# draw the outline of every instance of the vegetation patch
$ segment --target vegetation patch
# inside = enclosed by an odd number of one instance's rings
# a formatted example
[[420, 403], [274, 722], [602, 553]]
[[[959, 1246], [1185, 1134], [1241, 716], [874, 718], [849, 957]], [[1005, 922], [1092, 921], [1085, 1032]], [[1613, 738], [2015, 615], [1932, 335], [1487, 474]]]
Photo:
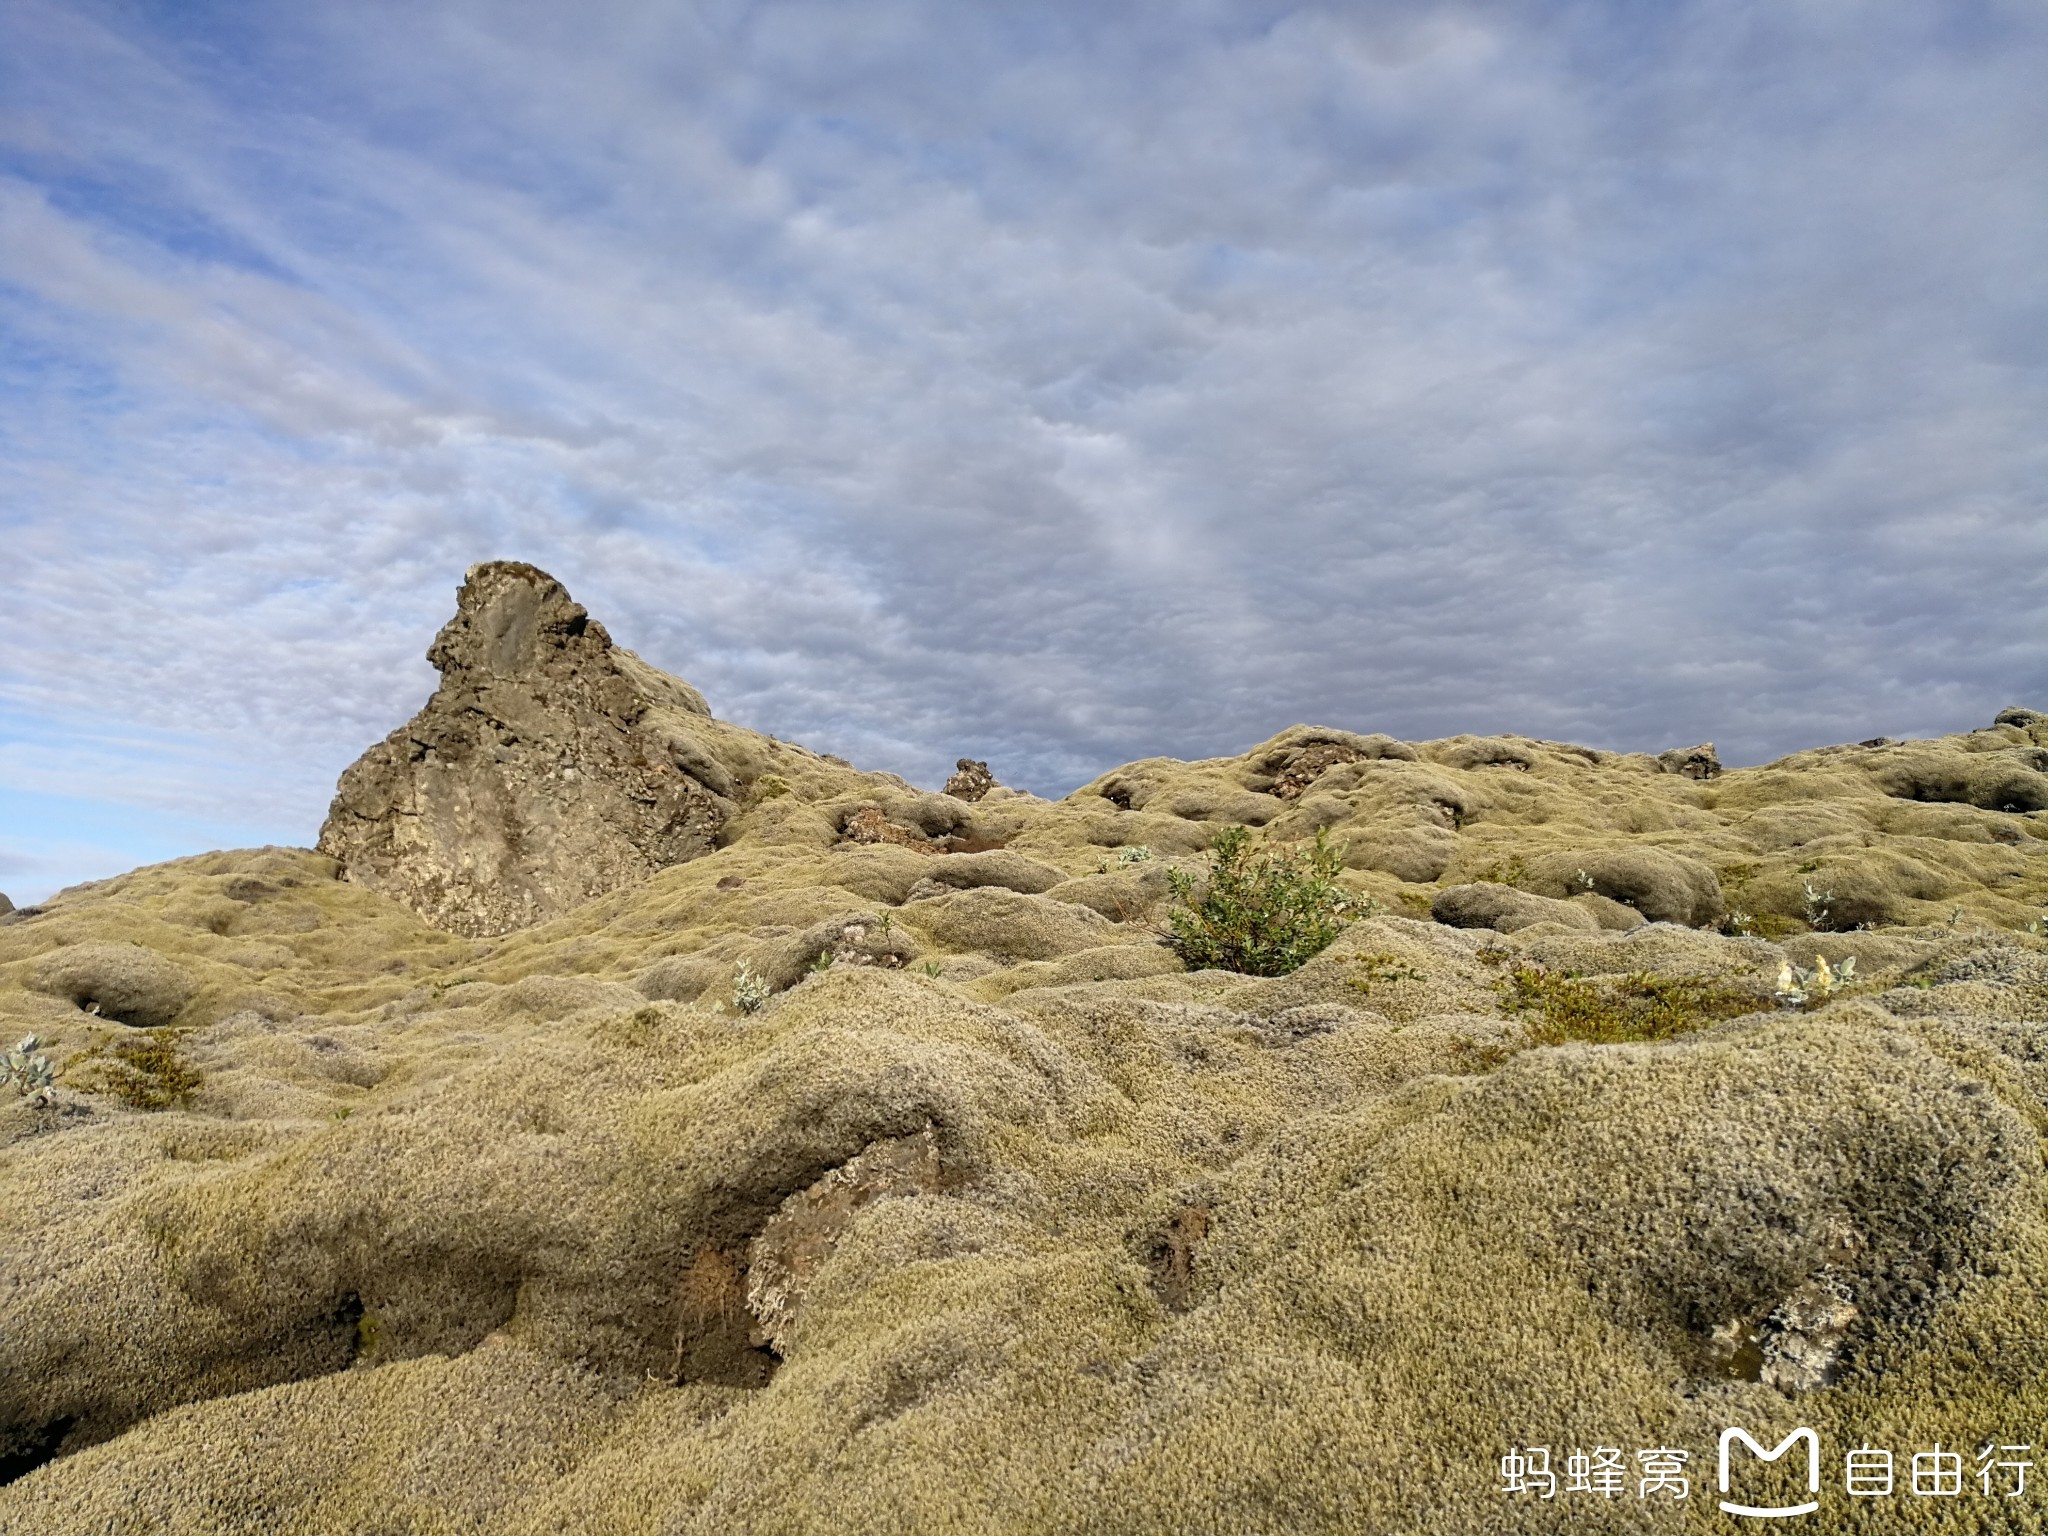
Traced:
[[179, 1049], [185, 1030], [159, 1028], [120, 1037], [108, 1045], [91, 1047], [68, 1065], [81, 1073], [74, 1079], [84, 1091], [109, 1094], [137, 1110], [154, 1111], [186, 1106], [204, 1083], [203, 1074], [183, 1058]]
[[1556, 1045], [1574, 1041], [1599, 1044], [1662, 1041], [1728, 1019], [1764, 1011], [1770, 1004], [1753, 990], [1712, 978], [1662, 976], [1644, 971], [1617, 978], [1586, 978], [1520, 960], [1495, 983], [1503, 1010], [1522, 1019], [1532, 1045]]
[[1200, 883], [1183, 869], [1167, 871], [1176, 904], [1169, 916], [1172, 946], [1190, 970], [1219, 969], [1268, 978], [1292, 973], [1335, 940], [1349, 918], [1353, 903], [1337, 881], [1344, 853], [1319, 830], [1312, 845], [1290, 852], [1275, 850], [1254, 854], [1248, 829], [1230, 826], [1216, 836], [1208, 879]]

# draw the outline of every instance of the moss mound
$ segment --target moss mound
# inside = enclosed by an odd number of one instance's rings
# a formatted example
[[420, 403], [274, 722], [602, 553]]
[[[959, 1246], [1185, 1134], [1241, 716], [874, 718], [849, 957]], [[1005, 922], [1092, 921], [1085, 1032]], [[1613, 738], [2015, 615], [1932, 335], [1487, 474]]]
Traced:
[[[1418, 743], [1302, 726], [1232, 759], [1132, 763], [1055, 803], [977, 781], [978, 799], [939, 796], [693, 715], [725, 817], [714, 846], [511, 933], [450, 932], [305, 850], [212, 853], [73, 890], [0, 926], [0, 1024], [40, 1035], [61, 1069], [54, 1111], [1, 1102], [0, 1532], [1286, 1532], [1721, 1529], [1709, 1488], [1718, 1431], [1814, 1426], [1828, 1448], [2016, 1443], [2048, 1412], [2043, 1134], [2048, 1132], [2048, 834], [2037, 718], [2017, 711], [1966, 737], [1810, 752], [1729, 772], [1704, 748], [1632, 757], [1504, 736]], [[1168, 942], [1173, 887], [1203, 878], [1218, 840], [1281, 853], [1315, 844], [1349, 853], [1324, 873], [1357, 918], [1285, 975], [1184, 968]], [[1500, 1457], [1528, 1445], [1688, 1448], [1691, 1499], [1519, 1503], [1500, 1489]], [[1824, 1493], [1843, 1529], [2003, 1531], [2000, 1500], [1900, 1498], [1874, 1513]], [[1806, 1012], [1779, 1005], [1779, 968], [1855, 958], [1854, 985]], [[754, 1012], [733, 1007], [740, 971], [766, 983]]]

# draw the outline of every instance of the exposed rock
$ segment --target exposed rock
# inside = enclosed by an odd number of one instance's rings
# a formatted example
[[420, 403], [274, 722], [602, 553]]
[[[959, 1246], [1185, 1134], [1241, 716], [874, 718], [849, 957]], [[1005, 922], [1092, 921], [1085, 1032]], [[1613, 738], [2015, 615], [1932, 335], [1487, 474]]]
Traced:
[[918, 853], [936, 855], [944, 851], [917, 829], [891, 820], [880, 807], [870, 805], [858, 808], [846, 820], [841, 830], [844, 841], [856, 845], [892, 845], [908, 848]]
[[15, 910], [14, 904], [4, 893], [0, 893], [0, 916], [5, 916]]
[[1341, 743], [1324, 743], [1304, 749], [1285, 766], [1267, 792], [1283, 800], [1298, 800], [1309, 786], [1330, 768], [1339, 764], [1361, 761], [1365, 756], [1357, 749]]
[[943, 792], [966, 802], [978, 802], [999, 785], [986, 762], [962, 758], [957, 760], [956, 771], [947, 781]]
[[734, 809], [735, 767], [713, 750], [708, 709], [695, 690], [620, 649], [554, 579], [530, 565], [502, 561], [471, 568], [456, 609], [427, 655], [442, 675], [438, 690], [411, 722], [368, 751], [344, 773], [318, 843], [354, 881], [393, 897], [438, 926], [469, 935], [497, 934], [554, 917], [597, 895], [710, 851]]
[[1672, 749], [1659, 754], [1656, 759], [1662, 771], [1697, 780], [1710, 780], [1720, 775], [1722, 767], [1712, 743], [1708, 742], [1689, 747]]
[[884, 1198], [901, 1198], [940, 1191], [944, 1175], [937, 1141], [929, 1127], [916, 1135], [882, 1140], [787, 1199], [748, 1246], [745, 1301], [755, 1323], [754, 1342], [785, 1356], [790, 1350], [809, 1281], [827, 1260], [862, 1208]]

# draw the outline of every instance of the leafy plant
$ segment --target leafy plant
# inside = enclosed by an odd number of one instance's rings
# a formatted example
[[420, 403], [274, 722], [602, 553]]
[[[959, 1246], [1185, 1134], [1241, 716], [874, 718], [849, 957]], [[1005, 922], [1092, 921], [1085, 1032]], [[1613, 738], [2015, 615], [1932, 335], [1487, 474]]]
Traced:
[[1826, 1001], [1853, 981], [1855, 966], [1854, 956], [1846, 958], [1838, 971], [1831, 969], [1825, 957], [1817, 955], [1814, 968], [1796, 967], [1788, 961], [1782, 963], [1775, 994], [1782, 1005], [1789, 1008], [1809, 1008]]
[[768, 978], [755, 972], [744, 959], [735, 970], [733, 985], [733, 1003], [735, 1010], [742, 1014], [750, 1015], [758, 1011], [770, 998], [772, 991]]
[[1505, 1011], [1523, 1017], [1531, 1044], [1555, 1045], [1573, 1041], [1592, 1043], [1626, 1043], [1664, 1040], [1723, 1020], [1757, 1012], [1761, 1001], [1754, 992], [1706, 977], [1673, 977], [1641, 972], [1618, 978], [1587, 979], [1520, 960], [1495, 984]]
[[1257, 977], [1290, 974], [1334, 941], [1345, 925], [1353, 905], [1336, 878], [1342, 866], [1342, 850], [1329, 844], [1325, 831], [1318, 831], [1312, 846], [1290, 852], [1276, 850], [1254, 853], [1247, 828], [1231, 826], [1217, 835], [1207, 879], [1200, 883], [1185, 870], [1168, 870], [1168, 879], [1176, 904], [1169, 916], [1172, 946], [1189, 969], [1223, 969]]
[[936, 979], [941, 975], [942, 967], [938, 961], [926, 961], [922, 968], [924, 974], [931, 978]]
[[1816, 931], [1825, 931], [1829, 922], [1836, 893], [1832, 889], [1818, 890], [1810, 879], [1802, 883], [1804, 888], [1803, 903], [1807, 924]]
[[829, 970], [834, 962], [834, 952], [830, 949], [825, 949], [816, 956], [809, 968], [813, 974], [821, 974]]
[[1152, 851], [1147, 845], [1134, 845], [1119, 848], [1114, 862], [1121, 868], [1148, 861], [1152, 858]]
[[40, 1053], [41, 1040], [37, 1035], [31, 1034], [24, 1037], [0, 1062], [4, 1062], [4, 1075], [0, 1075], [0, 1082], [13, 1086], [18, 1096], [24, 1096], [32, 1106], [46, 1108], [54, 1103], [54, 1069], [48, 1057]]

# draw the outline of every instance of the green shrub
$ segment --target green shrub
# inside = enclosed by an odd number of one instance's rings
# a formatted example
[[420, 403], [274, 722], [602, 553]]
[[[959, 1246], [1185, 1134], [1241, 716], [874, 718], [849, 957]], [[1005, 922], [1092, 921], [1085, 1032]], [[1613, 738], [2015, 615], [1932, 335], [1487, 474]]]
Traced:
[[1335, 878], [1342, 866], [1342, 850], [1331, 846], [1320, 830], [1312, 846], [1290, 852], [1253, 853], [1248, 828], [1230, 827], [1216, 837], [1207, 879], [1201, 882], [1184, 870], [1167, 871], [1176, 904], [1169, 916], [1172, 946], [1189, 969], [1222, 969], [1255, 976], [1288, 975], [1326, 947], [1341, 933], [1352, 905]]

